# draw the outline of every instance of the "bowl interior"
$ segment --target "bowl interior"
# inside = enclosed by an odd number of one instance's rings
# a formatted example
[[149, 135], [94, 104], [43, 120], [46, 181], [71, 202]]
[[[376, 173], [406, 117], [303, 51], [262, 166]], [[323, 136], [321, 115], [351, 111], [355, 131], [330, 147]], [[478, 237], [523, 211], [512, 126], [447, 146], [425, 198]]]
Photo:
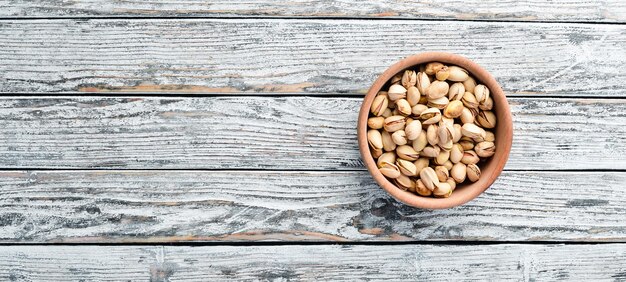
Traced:
[[[512, 120], [509, 105], [501, 88], [495, 79], [483, 68], [466, 58], [458, 55], [440, 52], [427, 52], [408, 57], [398, 62], [385, 71], [374, 83], [366, 95], [360, 111], [357, 130], [360, 151], [365, 164], [377, 183], [395, 198], [406, 204], [416, 207], [435, 209], [454, 207], [470, 201], [479, 195], [490, 186], [500, 174], [508, 158], [512, 142]], [[476, 80], [489, 88], [494, 104], [494, 110], [497, 120], [496, 127], [492, 130], [496, 138], [496, 152], [490, 159], [479, 164], [481, 171], [481, 178], [475, 183], [458, 185], [449, 198], [438, 198], [424, 197], [399, 189], [382, 175], [378, 169], [367, 142], [367, 121], [371, 104], [377, 93], [383, 89], [394, 75], [417, 65], [437, 61], [446, 64], [455, 65], [465, 68]]]

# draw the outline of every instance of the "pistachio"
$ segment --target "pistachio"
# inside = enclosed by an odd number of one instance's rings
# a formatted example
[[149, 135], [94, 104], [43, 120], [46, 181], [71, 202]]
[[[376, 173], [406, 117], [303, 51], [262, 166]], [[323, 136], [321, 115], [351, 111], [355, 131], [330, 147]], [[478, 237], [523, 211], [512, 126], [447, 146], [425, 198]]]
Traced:
[[448, 67], [449, 71], [449, 75], [448, 80], [458, 82], [462, 82], [468, 79], [469, 77], [467, 70], [457, 66], [450, 66]]
[[396, 156], [394, 152], [385, 152], [378, 158], [377, 162], [377, 166], [380, 168], [385, 163], [395, 163], [396, 161]]
[[400, 176], [394, 179], [394, 181], [397, 187], [405, 191], [408, 190], [414, 190], [415, 186], [415, 182], [413, 181], [407, 176], [401, 174]]
[[388, 99], [387, 95], [378, 95], [374, 100], [372, 103], [371, 108], [371, 113], [376, 116], [381, 116], [388, 106]]
[[492, 110], [493, 106], [493, 99], [490, 97], [489, 96], [486, 100], [481, 103], [479, 103], [479, 108], [482, 110]]
[[440, 81], [445, 81], [449, 76], [449, 70], [447, 66], [444, 66], [438, 70], [435, 75], [436, 79]]
[[408, 123], [407, 124], [404, 130], [406, 134], [407, 139], [412, 141], [418, 139], [418, 138], [422, 131], [422, 126], [419, 120], [413, 120], [412, 122]]
[[394, 143], [390, 133], [386, 131], [383, 131], [381, 135], [383, 144], [383, 148], [385, 152], [394, 151], [396, 148], [398, 146]]
[[487, 158], [493, 156], [496, 148], [494, 142], [484, 141], [483, 142], [477, 143], [475, 146], [474, 150], [479, 157]]
[[446, 96], [449, 90], [449, 84], [443, 81], [434, 80], [426, 90], [426, 94], [430, 100], [435, 99]]
[[446, 126], [453, 127], [454, 125], [454, 120], [453, 118], [449, 118], [444, 116], [439, 123], [440, 126]]
[[457, 183], [461, 183], [465, 181], [466, 175], [466, 165], [462, 163], [456, 163], [458, 164], [454, 164], [454, 165], [450, 171], [450, 175]]
[[418, 179], [416, 182], [416, 186], [415, 190], [418, 195], [423, 196], [428, 196], [432, 195], [432, 191], [425, 186], [421, 179]]
[[465, 124], [468, 123], [474, 123], [475, 119], [474, 115], [473, 114], [469, 109], [464, 107], [459, 118], [460, 118], [461, 122]]
[[411, 107], [415, 106], [419, 103], [420, 95], [421, 97], [419, 90], [414, 86], [412, 86], [407, 89], [407, 91], [406, 98], [409, 103]]
[[462, 127], [462, 132], [463, 136], [466, 136], [475, 140], [480, 137], [484, 138], [486, 134], [485, 130], [472, 123], [465, 123]]
[[373, 158], [378, 158], [383, 154], [383, 150], [379, 149], [373, 149], [375, 148], [371, 149], [372, 154]]
[[474, 92], [473, 92], [476, 98], [476, 99], [479, 103], [483, 103], [486, 99], [488, 99], [490, 95], [490, 91], [489, 90], [485, 85], [480, 84], [475, 86]]
[[396, 116], [401, 115], [403, 115], [397, 110], [399, 109], [395, 108], [392, 110], [392, 115]]
[[485, 128], [494, 128], [496, 124], [496, 115], [491, 111], [481, 111], [476, 117], [476, 122], [481, 126]]
[[439, 128], [437, 125], [433, 124], [427, 127], [427, 140], [429, 144], [434, 146], [435, 145], [439, 143], [439, 136], [438, 134]]
[[443, 166], [436, 166], [434, 170], [437, 175], [437, 177], [440, 182], [444, 182], [448, 179], [449, 175], [449, 173], [447, 169]]
[[471, 164], [467, 165], [467, 177], [471, 182], [475, 182], [478, 181], [481, 175], [481, 172], [479, 167], [475, 164]]
[[457, 185], [456, 181], [452, 178], [451, 177], [446, 180], [446, 183], [450, 185], [452, 191], [454, 191], [455, 190]]
[[410, 117], [407, 117], [405, 120], [405, 124], [407, 125], [414, 121], [414, 119]]
[[422, 151], [428, 144], [427, 137], [427, 132], [423, 130], [422, 129], [417, 139], [415, 140], [413, 140], [412, 145], [415, 151], [416, 150], [418, 152]]
[[434, 163], [439, 165], [443, 165], [445, 162], [449, 160], [450, 155], [450, 151], [442, 150], [441, 150], [438, 156], [434, 159]]
[[439, 185], [439, 180], [436, 173], [432, 168], [428, 167], [425, 168], [420, 171], [420, 178], [425, 186], [430, 190], [433, 191], [435, 187]]
[[425, 67], [425, 71], [424, 72], [428, 75], [435, 75], [438, 71], [444, 67], [444, 66], [442, 63], [438, 62], [430, 62], [432, 63], [427, 63]]
[[472, 150], [467, 150], [469, 151], [465, 151], [461, 160], [461, 163], [466, 164], [475, 164], [479, 162], [479, 156]]
[[473, 94], [476, 84], [477, 86], [477, 84], [474, 78], [470, 77], [468, 77], [468, 79], [462, 82], [463, 86], [465, 87], [465, 91], [472, 92]]
[[422, 171], [421, 170], [430, 165], [430, 162], [428, 158], [420, 158], [414, 162], [415, 167], [416, 165], [416, 170], [418, 173]]
[[419, 103], [422, 104], [427, 104], [428, 100], [427, 96], [425, 95], [424, 95], [420, 96], [420, 98]]
[[439, 154], [441, 150], [438, 146], [427, 146], [420, 152], [420, 156], [431, 158], [436, 158]]
[[449, 102], [448, 98], [446, 96], [431, 100], [428, 100], [428, 104], [426, 104], [430, 107], [433, 107], [441, 110], [445, 109]]
[[381, 167], [379, 169], [380, 172], [387, 177], [394, 179], [399, 177], [401, 174], [400, 170], [399, 169], [395, 164], [391, 163], [383, 163]]
[[405, 160], [414, 161], [418, 159], [419, 157], [419, 153], [412, 148], [411, 146], [405, 145], [401, 145], [396, 148], [396, 153], [398, 157]]
[[427, 106], [423, 104], [418, 104], [412, 107], [412, 114], [415, 116], [420, 116], [422, 112], [423, 112], [428, 109], [428, 106]]
[[436, 123], [440, 121], [442, 116], [440, 110], [436, 108], [429, 108], [421, 113], [420, 115], [420, 119], [423, 120], [422, 125], [427, 125]]
[[474, 142], [471, 140], [461, 140], [457, 143], [463, 148], [463, 151], [472, 150], [474, 147]]
[[449, 160], [447, 161], [442, 165], [448, 170], [448, 171], [452, 169], [453, 165], [453, 163]]
[[392, 116], [392, 111], [388, 108], [380, 115], [385, 118]]
[[417, 84], [416, 86], [421, 94], [423, 95], [426, 93], [426, 89], [430, 86], [430, 79], [429, 79], [427, 74], [423, 72], [421, 72], [417, 74]]
[[395, 100], [406, 98], [406, 93], [407, 91], [402, 85], [396, 84], [389, 87], [388, 93], [389, 99], [392, 101], [397, 101]]
[[454, 126], [447, 123], [443, 123], [438, 128], [437, 133], [439, 141], [438, 144], [445, 144], [451, 141], [452, 141], [453, 138]]
[[444, 116], [450, 118], [456, 118], [460, 116], [464, 108], [464, 104], [460, 101], [454, 100], [450, 102], [449, 102], [444, 111]]
[[400, 99], [396, 101], [396, 111], [397, 109], [399, 113], [405, 116], [406, 116], [410, 115], [412, 111], [411, 107], [409, 103], [406, 99]]
[[462, 126], [459, 124], [454, 124], [453, 126], [454, 130], [453, 139], [453, 143], [458, 143], [460, 139], [462, 136]]
[[399, 131], [395, 131], [391, 136], [392, 139], [395, 144], [400, 145], [406, 145], [408, 141], [406, 137], [406, 134], [404, 130], [397, 130]]
[[416, 167], [414, 163], [406, 160], [400, 159], [396, 160], [396, 165], [404, 175], [409, 176], [416, 176], [418, 172]]
[[463, 84], [459, 82], [458, 82], [451, 85], [448, 92], [448, 97], [450, 101], [455, 100], [460, 101], [462, 98], [465, 92], [465, 88]]
[[460, 144], [456, 143], [457, 144], [454, 144], [450, 151], [450, 155], [449, 158], [451, 162], [455, 164], [460, 162], [462, 158], [464, 153], [464, 149], [463, 148]]
[[416, 72], [412, 70], [405, 70], [405, 71], [401, 80], [402, 85], [406, 88], [408, 88], [416, 85]]
[[395, 115], [389, 117], [385, 119], [384, 124], [384, 129], [389, 132], [394, 132], [398, 130], [404, 129], [405, 125], [405, 116]]
[[465, 92], [461, 100], [465, 106], [465, 107], [474, 109], [478, 107], [478, 102], [473, 94], [469, 92]]
[[400, 83], [402, 78], [402, 74], [400, 73], [399, 73], [395, 75], [390, 79], [390, 83], [393, 85], [394, 84], [398, 84]]
[[450, 185], [446, 182], [442, 182], [437, 185], [433, 191], [434, 196], [440, 198], [446, 198], [450, 196], [452, 192], [452, 189]]
[[378, 149], [382, 149], [383, 147], [382, 137], [380, 131], [374, 129], [370, 129], [369, 131], [368, 129], [367, 136], [368, 142], [371, 148]]
[[484, 141], [495, 142], [495, 137], [494, 133], [490, 131], [486, 131], [486, 134], [484, 139], [486, 140]]
[[369, 117], [367, 123], [368, 127], [372, 129], [380, 129], [383, 127], [384, 123], [384, 117]]

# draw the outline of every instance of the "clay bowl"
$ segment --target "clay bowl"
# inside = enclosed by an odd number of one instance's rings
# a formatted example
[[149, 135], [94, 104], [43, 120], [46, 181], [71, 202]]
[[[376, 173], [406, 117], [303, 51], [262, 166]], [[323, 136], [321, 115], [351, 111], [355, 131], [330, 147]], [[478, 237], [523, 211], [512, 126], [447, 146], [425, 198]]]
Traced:
[[[502, 171], [508, 158], [512, 142], [513, 129], [510, 109], [505, 95], [496, 80], [485, 70], [477, 64], [466, 58], [455, 54], [439, 52], [427, 52], [410, 56], [394, 64], [378, 77], [367, 93], [361, 107], [358, 120], [357, 131], [359, 147], [362, 158], [368, 170], [378, 184], [396, 199], [408, 205], [419, 208], [434, 209], [443, 209], [461, 205], [475, 198], [491, 186]], [[493, 131], [496, 137], [496, 152], [488, 161], [479, 164], [482, 173], [479, 181], [469, 184], [459, 184], [449, 198], [438, 198], [424, 197], [402, 190], [396, 186], [380, 173], [370, 151], [367, 140], [367, 125], [371, 104], [377, 94], [394, 75], [414, 66], [435, 61], [446, 64], [455, 65], [465, 68], [478, 82], [487, 86], [491, 92], [491, 96], [494, 101], [494, 111], [497, 117], [496, 127]]]

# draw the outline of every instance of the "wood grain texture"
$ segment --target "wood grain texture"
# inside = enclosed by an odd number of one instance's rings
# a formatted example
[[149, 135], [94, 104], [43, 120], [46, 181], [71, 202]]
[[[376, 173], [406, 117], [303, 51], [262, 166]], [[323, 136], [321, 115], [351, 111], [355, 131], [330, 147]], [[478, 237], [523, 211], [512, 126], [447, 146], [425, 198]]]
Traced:
[[434, 2], [414, 0], [360, 1], [357, 6], [352, 1], [305, 0], [280, 2], [276, 1], [210, 1], [190, 0], [182, 2], [178, 1], [141, 1], [135, 0], [121, 1], [87, 0], [72, 1], [66, 0], [43, 0], [37, 1], [17, 0], [9, 1], [0, 1], [0, 16], [11, 18], [40, 17], [104, 17], [108, 16], [149, 17], [190, 17], [276, 16], [299, 17], [354, 17], [377, 18], [487, 20], [542, 21], [618, 22], [626, 22], [626, 3], [618, 0], [593, 1], [571, 0], [547, 1], [534, 0], [516, 1], [504, 1], [490, 0], [486, 1], [470, 0], [440, 1]]
[[211, 280], [228, 281], [353, 281], [358, 280], [415, 281], [485, 280], [494, 281], [600, 281], [611, 280], [620, 281], [626, 278], [626, 268], [622, 262], [626, 259], [626, 244], [591, 245], [501, 245], [464, 246], [405, 245], [385, 246], [335, 245], [307, 246], [216, 246], [198, 247], [174, 246], [0, 246], [0, 279], [7, 281], [203, 281]]
[[626, 62], [626, 26], [618, 25], [425, 21], [315, 20], [259, 19], [221, 19], [68, 20], [9, 20], [0, 22], [0, 91], [7, 93], [94, 92], [231, 93], [308, 93], [327, 94], [346, 93], [357, 94], [364, 93], [378, 75], [394, 62], [405, 56], [425, 51], [447, 51], [467, 56], [483, 66], [494, 75], [508, 94], [625, 96], [626, 69], [622, 67]]
[[[53, 97], [43, 98], [0, 98], [0, 168], [79, 168], [150, 169], [261, 169], [284, 170], [364, 170], [356, 140], [357, 114], [362, 98], [270, 97], [130, 98]], [[514, 144], [506, 169], [527, 170], [562, 169], [626, 169], [626, 136], [626, 100], [509, 98], [514, 120]]]
[[365, 171], [341, 172], [199, 171], [107, 171], [1, 171], [0, 176], [0, 240], [5, 243], [18, 242], [52, 243], [57, 242], [101, 243], [110, 242], [135, 242], [154, 243], [200, 241], [371, 241], [452, 240], [500, 241], [543, 240], [576, 241], [626, 241], [626, 197], [622, 190], [626, 177], [625, 172], [505, 172], [488, 191], [466, 205], [446, 210], [422, 210], [409, 207], [390, 198]]

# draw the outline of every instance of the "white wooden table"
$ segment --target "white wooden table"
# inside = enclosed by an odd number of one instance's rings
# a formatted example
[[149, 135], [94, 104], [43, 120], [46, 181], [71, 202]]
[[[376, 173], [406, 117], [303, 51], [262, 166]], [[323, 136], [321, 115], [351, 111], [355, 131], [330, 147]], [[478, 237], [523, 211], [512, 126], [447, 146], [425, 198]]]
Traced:
[[[0, 281], [70, 281], [377, 280], [626, 280], [626, 6], [622, 0], [496, 1], [338, 1], [316, 0], [288, 1], [210, 1], [0, 0], [0, 159]], [[383, 70], [402, 57], [425, 51], [449, 51], [472, 58], [493, 74], [507, 93], [514, 117], [514, 145], [504, 173], [486, 193], [462, 207], [435, 211], [414, 209], [398, 203], [378, 187], [361, 164], [356, 141], [356, 119], [363, 93]]]

